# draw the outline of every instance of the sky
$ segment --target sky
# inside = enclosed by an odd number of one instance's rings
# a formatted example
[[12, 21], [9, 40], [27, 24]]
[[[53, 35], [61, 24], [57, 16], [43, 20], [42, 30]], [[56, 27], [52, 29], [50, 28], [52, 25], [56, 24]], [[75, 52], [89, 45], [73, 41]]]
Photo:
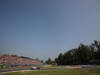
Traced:
[[78, 47], [78, 46], [80, 43], [89, 44], [95, 40], [100, 40], [100, 13], [100, 0], [0, 0], [0, 54], [16, 54], [20, 56], [25, 56], [34, 58], [38, 58], [44, 60], [45, 60], [50, 57], [50, 58], [54, 59], [60, 53], [62, 53], [67, 51], [70, 49]]

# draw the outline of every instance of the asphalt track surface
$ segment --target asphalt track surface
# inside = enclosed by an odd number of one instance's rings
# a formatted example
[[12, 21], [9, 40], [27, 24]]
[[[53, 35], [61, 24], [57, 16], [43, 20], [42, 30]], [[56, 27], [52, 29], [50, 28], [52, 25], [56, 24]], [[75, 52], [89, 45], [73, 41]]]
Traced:
[[2, 72], [0, 74], [10, 73], [15, 72], [22, 72], [33, 71], [40, 71], [38, 70], [22, 70], [18, 71], [14, 71]]

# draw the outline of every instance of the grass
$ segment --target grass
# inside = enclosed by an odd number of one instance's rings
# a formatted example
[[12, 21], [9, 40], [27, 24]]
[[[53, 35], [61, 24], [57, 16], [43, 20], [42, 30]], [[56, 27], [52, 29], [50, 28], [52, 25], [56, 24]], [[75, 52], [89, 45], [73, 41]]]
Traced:
[[70, 69], [58, 70], [54, 70], [40, 71], [29, 71], [25, 72], [25, 71], [18, 72], [8, 73], [4, 74], [0, 74], [1, 75], [100, 75], [100, 68], [86, 68], [84, 69]]
[[0, 64], [0, 69], [10, 68], [9, 67], [8, 65]]

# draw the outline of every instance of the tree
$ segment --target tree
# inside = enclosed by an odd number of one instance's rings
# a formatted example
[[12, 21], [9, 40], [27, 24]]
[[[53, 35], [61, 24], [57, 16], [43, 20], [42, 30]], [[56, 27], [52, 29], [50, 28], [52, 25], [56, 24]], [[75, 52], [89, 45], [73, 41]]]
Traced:
[[42, 61], [41, 59], [41, 63], [44, 63], [43, 59]]
[[95, 51], [96, 59], [100, 59], [100, 41], [95, 40], [93, 44], [92, 45], [95, 49]]
[[52, 64], [52, 62], [51, 58], [48, 58], [48, 60], [44, 62], [47, 64]]
[[77, 54], [79, 58], [78, 57], [79, 63], [80, 64], [86, 64], [90, 61], [91, 57], [91, 51], [90, 47], [83, 44], [80, 44], [80, 45], [77, 50], [79, 51], [77, 51], [78, 53]]
[[64, 54], [64, 62], [63, 60], [64, 64], [65, 65], [71, 65], [73, 61], [71, 51], [67, 52]]
[[55, 60], [55, 62], [59, 65], [73, 65], [78, 64], [76, 65], [81, 64], [89, 64], [90, 61], [95, 64], [99, 63], [100, 59], [100, 42], [98, 41], [93, 41], [95, 42], [91, 44], [93, 45], [88, 45], [80, 44], [78, 48], [75, 48], [68, 51], [63, 54], [61, 52]]
[[59, 65], [63, 65], [63, 54], [61, 52], [58, 57], [58, 58], [55, 59], [55, 62]]

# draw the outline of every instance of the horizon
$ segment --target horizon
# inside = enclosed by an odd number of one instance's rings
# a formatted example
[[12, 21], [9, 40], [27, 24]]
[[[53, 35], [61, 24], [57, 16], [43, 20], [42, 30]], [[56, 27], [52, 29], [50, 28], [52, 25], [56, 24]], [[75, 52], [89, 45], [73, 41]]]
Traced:
[[80, 43], [87, 44], [89, 44], [95, 40], [100, 40], [100, 13], [100, 0], [54, 0], [30, 0], [0, 0], [0, 44], [0, 54], [15, 54], [19, 56], [24, 56], [33, 58], [38, 58], [42, 60], [45, 60], [49, 58], [49, 57], [53, 59], [60, 53], [63, 53], [73, 48], [74, 48], [78, 47]]

